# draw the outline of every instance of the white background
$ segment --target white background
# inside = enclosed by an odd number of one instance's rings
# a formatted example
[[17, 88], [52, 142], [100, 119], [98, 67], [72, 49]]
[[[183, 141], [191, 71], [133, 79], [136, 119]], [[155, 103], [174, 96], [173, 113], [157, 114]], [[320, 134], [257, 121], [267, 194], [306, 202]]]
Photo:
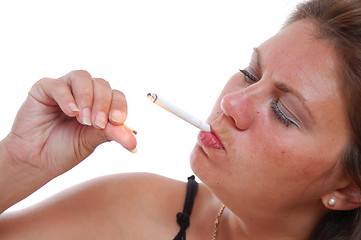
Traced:
[[149, 101], [146, 97], [147, 92], [154, 92], [199, 118], [206, 119], [217, 96], [228, 79], [239, 69], [248, 65], [252, 49], [277, 32], [288, 15], [300, 0], [224, 0], [220, 1], [210, 0], [149, 0], [104, 0], [100, 1], [88, 0], [64, 0], [58, 1], [40, 0], [0, 1], [0, 82], [1, 124], [0, 137], [4, 138], [9, 132], [17, 111], [24, 100], [30, 87], [42, 77], [59, 77], [74, 69], [84, 69], [90, 72], [93, 77], [102, 77], [109, 81], [113, 88], [123, 91], [127, 97], [129, 108], [127, 124], [138, 131], [138, 154], [131, 154], [115, 143], [102, 144], [92, 156], [73, 169], [52, 181], [34, 194], [10, 209], [13, 210], [25, 207], [41, 200], [65, 188], [98, 176], [115, 173], [147, 171], [182, 180], [192, 174], [189, 164], [189, 156], [199, 130], [177, 118]]

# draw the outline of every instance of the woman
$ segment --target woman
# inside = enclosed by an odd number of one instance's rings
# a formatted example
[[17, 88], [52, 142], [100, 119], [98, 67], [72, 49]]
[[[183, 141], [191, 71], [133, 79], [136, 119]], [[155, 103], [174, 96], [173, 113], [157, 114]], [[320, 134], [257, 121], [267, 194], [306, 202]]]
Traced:
[[[344, 0], [313, 0], [300, 6], [279, 33], [255, 49], [249, 66], [232, 76], [221, 93], [207, 121], [212, 127], [212, 133], [200, 132], [191, 156], [191, 165], [194, 172], [204, 183], [198, 186], [190, 177], [187, 189], [184, 183], [145, 173], [113, 175], [94, 180], [61, 193], [33, 207], [19, 212], [3, 214], [0, 219], [0, 239], [174, 239], [186, 239], [212, 239], [361, 239], [359, 214], [361, 201], [360, 145], [361, 135], [361, 72], [360, 66], [361, 2]], [[115, 140], [131, 151], [137, 144], [133, 134], [123, 124], [126, 117], [126, 104], [124, 96], [102, 79], [93, 79], [85, 71], [75, 71], [59, 79], [41, 79], [31, 90], [28, 98], [20, 110], [11, 133], [0, 145], [3, 154], [0, 164], [1, 204], [2, 211], [40, 187], [48, 181], [71, 168], [85, 158], [102, 142]]]

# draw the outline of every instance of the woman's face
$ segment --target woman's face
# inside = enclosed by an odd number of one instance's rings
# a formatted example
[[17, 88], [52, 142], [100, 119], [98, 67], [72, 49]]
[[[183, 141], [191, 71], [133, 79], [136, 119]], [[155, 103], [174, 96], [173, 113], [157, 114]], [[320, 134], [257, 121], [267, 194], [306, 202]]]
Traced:
[[318, 204], [322, 195], [342, 186], [346, 181], [342, 176], [342, 169], [338, 162], [350, 136], [349, 128], [346, 118], [344, 101], [339, 85], [342, 72], [337, 53], [332, 43], [325, 39], [316, 38], [316, 27], [309, 21], [300, 21], [292, 24], [258, 47], [253, 53], [250, 65], [242, 72], [236, 73], [226, 84], [207, 121], [212, 127], [213, 134], [201, 132], [191, 156], [192, 169], [203, 182], [211, 188], [220, 199], [228, 205], [238, 206], [245, 204], [249, 207], [282, 208], [293, 207], [297, 204]]

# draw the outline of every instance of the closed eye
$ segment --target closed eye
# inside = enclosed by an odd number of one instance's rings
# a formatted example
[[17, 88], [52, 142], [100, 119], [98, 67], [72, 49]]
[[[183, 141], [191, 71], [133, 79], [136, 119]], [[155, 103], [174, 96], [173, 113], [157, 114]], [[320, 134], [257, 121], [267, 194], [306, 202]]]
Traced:
[[247, 83], [251, 84], [255, 83], [259, 81], [259, 78], [254, 75], [249, 71], [246, 69], [239, 69], [239, 71], [243, 73], [245, 75], [246, 81]]
[[280, 109], [279, 105], [279, 101], [277, 100], [271, 102], [271, 107], [278, 120], [282, 122], [286, 127], [293, 125], [297, 127], [298, 128], [300, 128], [300, 126], [296, 121], [289, 117]]

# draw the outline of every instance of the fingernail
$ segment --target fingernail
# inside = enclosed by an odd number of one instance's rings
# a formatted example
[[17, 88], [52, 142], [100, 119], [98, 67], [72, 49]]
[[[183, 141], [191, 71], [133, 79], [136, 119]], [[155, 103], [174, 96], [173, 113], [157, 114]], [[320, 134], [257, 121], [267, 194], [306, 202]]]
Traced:
[[137, 148], [132, 149], [134, 150], [129, 150], [130, 152], [134, 154], [138, 152]]
[[104, 129], [106, 127], [107, 121], [107, 116], [104, 112], [101, 112], [97, 113], [95, 121], [95, 125], [102, 129]]
[[69, 103], [69, 105], [68, 105], [71, 110], [71, 111], [75, 112], [79, 112], [80, 111], [78, 107], [73, 103]]
[[91, 117], [91, 112], [89, 108], [84, 108], [82, 111], [81, 117], [82, 121], [83, 124], [89, 126], [93, 125], [91, 123], [90, 115]]
[[117, 110], [113, 110], [110, 115], [111, 120], [116, 123], [121, 123], [125, 120], [123, 120], [123, 115], [121, 111]]

